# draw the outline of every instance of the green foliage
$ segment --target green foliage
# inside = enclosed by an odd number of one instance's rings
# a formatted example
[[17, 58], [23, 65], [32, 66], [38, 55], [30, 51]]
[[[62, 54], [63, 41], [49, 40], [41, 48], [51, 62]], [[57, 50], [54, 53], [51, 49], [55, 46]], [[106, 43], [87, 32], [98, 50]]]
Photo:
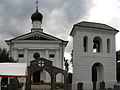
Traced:
[[119, 63], [120, 59], [120, 50], [118, 51], [116, 51], [116, 55], [117, 67], [117, 81], [120, 81], [120, 61]]
[[12, 57], [9, 57], [9, 55], [8, 51], [4, 48], [2, 48], [4, 49], [0, 48], [0, 62], [14, 62], [14, 61]]
[[57, 82], [56, 87], [63, 88], [64, 88], [64, 84], [62, 83], [58, 83]]
[[2, 77], [1, 83], [1, 87], [2, 86], [8, 85], [8, 78], [6, 77]]
[[118, 51], [116, 51], [116, 59], [117, 61], [120, 60], [120, 50]]
[[93, 90], [96, 90], [96, 82], [93, 82]]

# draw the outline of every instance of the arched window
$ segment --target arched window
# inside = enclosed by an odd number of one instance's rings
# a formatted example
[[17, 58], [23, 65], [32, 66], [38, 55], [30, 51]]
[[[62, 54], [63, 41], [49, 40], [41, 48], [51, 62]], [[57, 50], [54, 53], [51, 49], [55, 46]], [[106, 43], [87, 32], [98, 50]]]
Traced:
[[97, 38], [96, 36], [93, 40], [93, 52], [96, 53], [100, 53], [102, 50], [102, 42], [101, 38], [97, 36]]
[[88, 37], [86, 36], [84, 36], [83, 40], [83, 44], [84, 52], [87, 52], [88, 50]]
[[110, 53], [110, 39], [107, 39], [107, 53]]

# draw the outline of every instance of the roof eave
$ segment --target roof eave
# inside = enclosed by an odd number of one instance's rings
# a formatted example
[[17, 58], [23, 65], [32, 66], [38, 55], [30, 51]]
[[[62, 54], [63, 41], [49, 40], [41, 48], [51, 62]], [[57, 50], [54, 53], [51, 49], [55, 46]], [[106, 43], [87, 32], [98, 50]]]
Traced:
[[73, 36], [75, 25], [74, 25], [70, 33], [70, 36]]

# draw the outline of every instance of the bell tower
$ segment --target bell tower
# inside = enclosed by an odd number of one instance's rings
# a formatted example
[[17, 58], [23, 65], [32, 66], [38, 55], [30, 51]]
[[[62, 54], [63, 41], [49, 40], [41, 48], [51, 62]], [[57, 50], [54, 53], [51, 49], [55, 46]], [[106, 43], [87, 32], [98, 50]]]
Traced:
[[86, 90], [93, 90], [93, 83], [96, 83], [96, 90], [99, 90], [100, 86], [100, 82], [104, 81], [106, 86], [106, 88], [112, 88], [116, 81], [116, 57], [115, 40], [115, 36], [118, 32], [119, 31], [105, 24], [91, 22], [87, 22], [83, 21], [74, 25], [72, 30], [70, 34], [73, 38], [73, 86], [74, 86], [72, 90], [77, 90], [77, 84], [80, 82], [84, 83], [83, 84], [83, 89]]

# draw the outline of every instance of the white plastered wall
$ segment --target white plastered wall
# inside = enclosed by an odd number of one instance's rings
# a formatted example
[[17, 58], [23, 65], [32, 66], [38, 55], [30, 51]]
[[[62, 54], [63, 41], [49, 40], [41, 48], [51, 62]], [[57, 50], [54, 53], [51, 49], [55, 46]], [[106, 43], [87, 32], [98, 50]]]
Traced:
[[[77, 86], [78, 82], [83, 82], [84, 88], [86, 90], [92, 90], [93, 86], [92, 81], [92, 65], [96, 63], [100, 63], [102, 64], [104, 69], [103, 78], [106, 84], [106, 88], [111, 87], [113, 87], [113, 85], [116, 81], [116, 63], [115, 59], [116, 61], [115, 54], [115, 36], [106, 31], [107, 32], [98, 31], [100, 30], [95, 31], [91, 29], [87, 28], [87, 32], [86, 30], [83, 30], [86, 28], [81, 28], [81, 30], [77, 31], [76, 32], [73, 36], [73, 87], [74, 85], [73, 90], [77, 90]], [[93, 53], [93, 38], [97, 36], [99, 36], [102, 40], [102, 51], [99, 53]], [[84, 52], [83, 47], [83, 40], [84, 36], [87, 36], [88, 38], [88, 52]], [[107, 53], [107, 41], [108, 37], [110, 39], [111, 49], [110, 53]]]

